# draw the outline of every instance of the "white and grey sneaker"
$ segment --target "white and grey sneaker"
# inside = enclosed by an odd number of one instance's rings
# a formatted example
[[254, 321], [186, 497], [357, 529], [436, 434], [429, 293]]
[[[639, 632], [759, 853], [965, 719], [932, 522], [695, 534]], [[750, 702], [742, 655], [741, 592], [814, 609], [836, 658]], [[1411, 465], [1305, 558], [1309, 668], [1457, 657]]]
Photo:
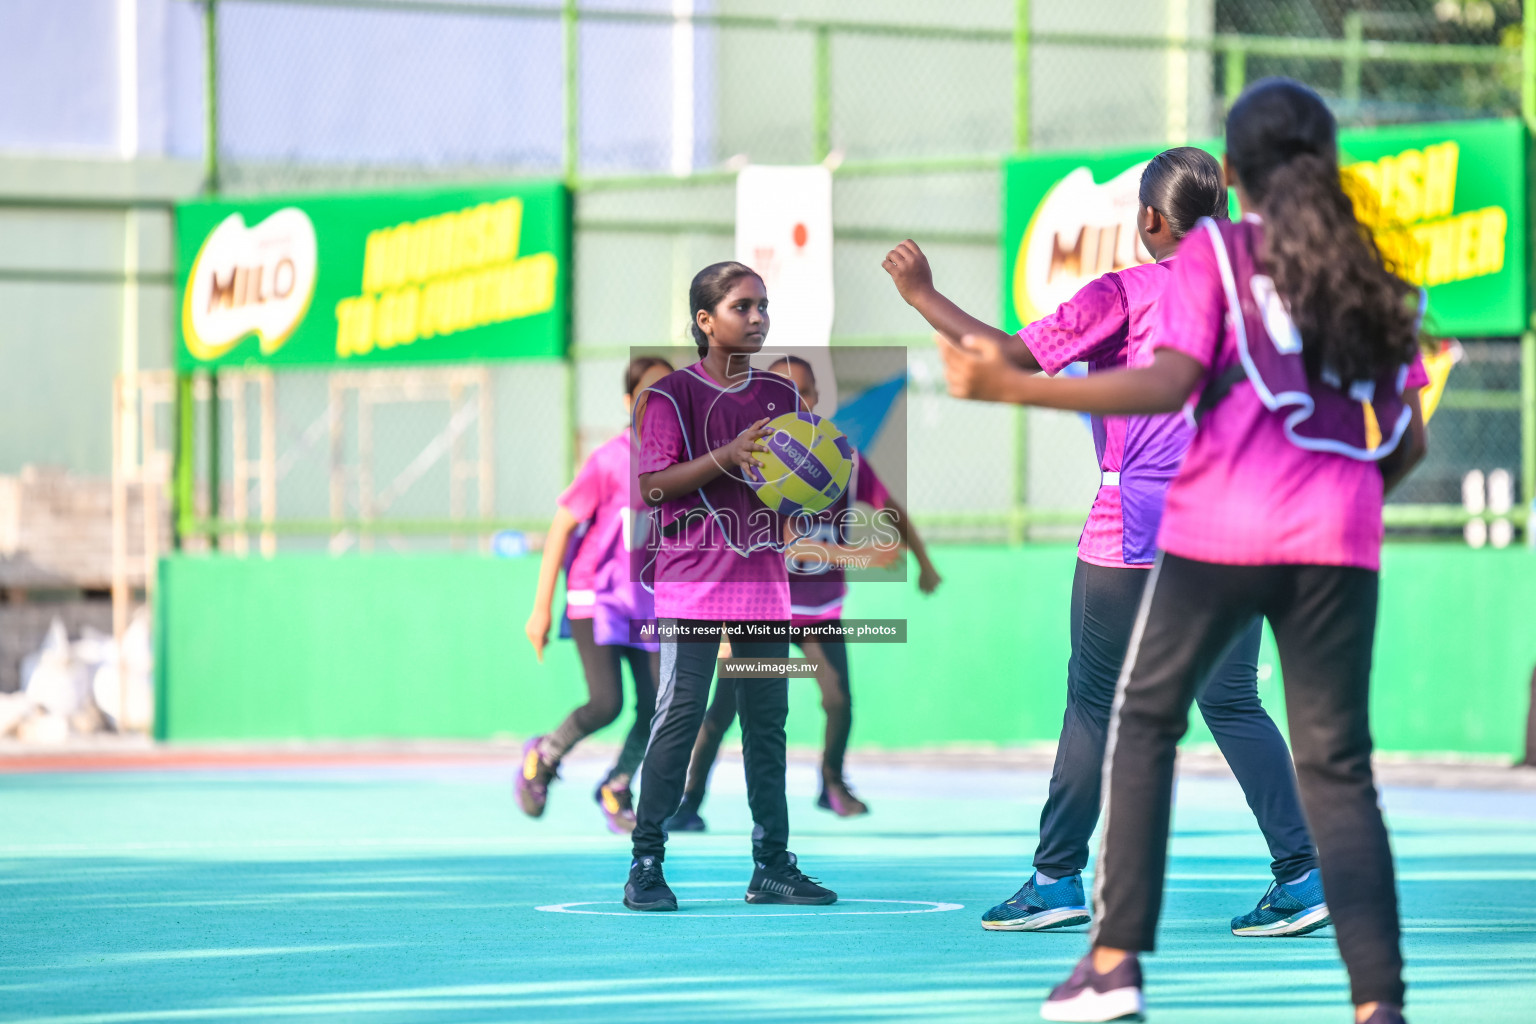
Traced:
[[838, 894], [820, 885], [798, 869], [795, 854], [786, 852], [782, 861], [770, 866], [758, 861], [745, 896], [745, 902], [756, 904], [828, 905], [836, 902]]

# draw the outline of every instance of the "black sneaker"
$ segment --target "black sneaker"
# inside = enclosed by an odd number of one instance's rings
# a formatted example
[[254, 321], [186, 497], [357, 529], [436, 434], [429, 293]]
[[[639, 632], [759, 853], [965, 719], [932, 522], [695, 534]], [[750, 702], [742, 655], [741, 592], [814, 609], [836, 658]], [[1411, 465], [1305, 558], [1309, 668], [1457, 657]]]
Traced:
[[762, 863], [757, 863], [745, 897], [747, 903], [764, 904], [827, 905], [837, 902], [837, 894], [821, 885], [798, 869], [795, 854], [786, 852], [784, 863], [771, 868]]
[[678, 907], [676, 897], [664, 879], [661, 862], [651, 855], [632, 861], [623, 902], [628, 909], [639, 911], [676, 911]]

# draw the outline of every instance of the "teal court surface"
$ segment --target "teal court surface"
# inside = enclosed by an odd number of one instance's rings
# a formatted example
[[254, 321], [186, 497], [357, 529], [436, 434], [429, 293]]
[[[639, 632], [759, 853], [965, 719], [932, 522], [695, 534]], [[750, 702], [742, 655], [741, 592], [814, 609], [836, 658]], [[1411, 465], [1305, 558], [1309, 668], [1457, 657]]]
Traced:
[[[814, 809], [813, 766], [790, 765], [793, 846], [805, 868], [843, 896], [829, 908], [748, 907], [748, 824], [739, 759], [723, 758], [705, 811], [709, 834], [673, 836], [666, 871], [684, 907], [678, 914], [628, 914], [619, 903], [628, 860], [626, 840], [606, 833], [590, 795], [602, 765], [595, 758], [568, 762], [544, 820], [522, 818], [510, 797], [511, 760], [484, 757], [379, 763], [187, 762], [168, 770], [31, 770], [0, 775], [0, 1020], [43, 1022], [233, 1021], [638, 1022], [1028, 1021], [1087, 945], [1085, 929], [1043, 934], [985, 933], [978, 916], [1014, 891], [1027, 869], [1047, 774], [1037, 771], [852, 764], [852, 779], [875, 813], [849, 822]], [[1412, 1022], [1536, 1022], [1536, 792], [1387, 788], [1383, 791], [1399, 862]], [[1162, 1022], [1339, 1022], [1352, 1019], [1331, 928], [1301, 939], [1234, 939], [1226, 921], [1252, 907], [1266, 886], [1267, 856], [1236, 785], [1227, 778], [1181, 779], [1160, 952], [1146, 960], [1150, 1020]]]

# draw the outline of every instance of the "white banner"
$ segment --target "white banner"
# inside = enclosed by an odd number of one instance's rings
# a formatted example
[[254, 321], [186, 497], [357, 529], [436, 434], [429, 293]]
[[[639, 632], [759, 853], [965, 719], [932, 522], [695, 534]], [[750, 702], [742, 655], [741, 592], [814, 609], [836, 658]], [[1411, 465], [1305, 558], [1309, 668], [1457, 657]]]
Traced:
[[827, 416], [837, 408], [837, 388], [828, 349], [833, 321], [833, 278], [832, 175], [826, 166], [747, 166], [737, 176], [736, 259], [757, 271], [766, 284], [771, 322], [765, 353], [806, 348], [812, 351], [796, 352], [813, 365], [819, 396], [816, 412]]

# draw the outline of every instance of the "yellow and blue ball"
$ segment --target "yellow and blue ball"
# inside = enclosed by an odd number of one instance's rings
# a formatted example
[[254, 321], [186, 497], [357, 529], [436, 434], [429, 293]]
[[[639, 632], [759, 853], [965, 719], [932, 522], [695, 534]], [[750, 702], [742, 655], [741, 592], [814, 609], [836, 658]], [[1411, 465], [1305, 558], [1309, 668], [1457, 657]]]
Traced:
[[787, 517], [801, 512], [817, 513], [827, 508], [846, 490], [851, 476], [853, 449], [847, 438], [831, 421], [807, 412], [794, 412], [776, 417], [765, 426], [773, 432], [762, 441], [768, 452], [758, 454], [763, 466], [748, 471], [749, 482], [765, 505]]

